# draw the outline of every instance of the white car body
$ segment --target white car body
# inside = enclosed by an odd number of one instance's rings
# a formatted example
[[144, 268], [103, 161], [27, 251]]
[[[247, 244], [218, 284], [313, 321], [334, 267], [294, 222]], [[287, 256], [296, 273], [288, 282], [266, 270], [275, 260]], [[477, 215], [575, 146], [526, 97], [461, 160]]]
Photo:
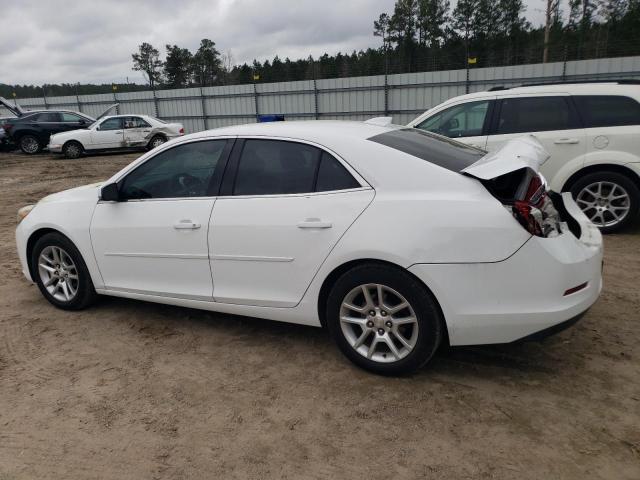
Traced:
[[[640, 116], [636, 114], [635, 122], [624, 118], [616, 124], [615, 117], [592, 123], [586, 119], [577, 99], [607, 97], [629, 102], [632, 109], [640, 110], [640, 83], [622, 82], [558, 84], [518, 87], [473, 93], [452, 98], [428, 110], [408, 124], [409, 127], [423, 128], [448, 136], [462, 142], [490, 151], [498, 149], [508, 141], [524, 134], [533, 134], [550, 154], [551, 158], [541, 169], [552, 190], [559, 192], [568, 190], [584, 174], [600, 171], [616, 171], [628, 176], [636, 186], [640, 185]], [[553, 124], [563, 124], [557, 118], [557, 112], [533, 109], [524, 113], [530, 124], [542, 123], [544, 130], [528, 130], [518, 129], [517, 122], [507, 116], [499, 116], [506, 102], [515, 99], [527, 99], [534, 102], [551, 98], [565, 101], [569, 115], [564, 129], [556, 129]], [[469, 105], [468, 117], [459, 116], [457, 123], [477, 124], [474, 128], [446, 131], [429, 123], [458, 111], [462, 114], [463, 105]], [[622, 103], [617, 113], [623, 116], [630, 114]], [[506, 131], [519, 130], [515, 133], [500, 133], [502, 120]], [[479, 109], [473, 112], [470, 104], [477, 105]], [[485, 111], [485, 101], [490, 105]], [[536, 122], [536, 114], [541, 122]]]
[[[321, 327], [322, 286], [345, 265], [372, 260], [389, 263], [412, 273], [432, 291], [445, 318], [450, 344], [463, 345], [511, 342], [564, 322], [586, 311], [596, 300], [601, 289], [602, 237], [567, 194], [561, 199], [582, 232], [577, 239], [564, 224], [554, 238], [532, 236], [478, 179], [490, 178], [522, 167], [537, 168], [548, 156], [535, 140], [519, 141], [459, 173], [369, 139], [414, 130], [356, 122], [312, 121], [235, 126], [188, 135], [147, 153], [105, 182], [56, 193], [41, 200], [18, 226], [16, 234], [19, 255], [25, 277], [34, 279], [28, 260], [34, 237], [50, 228], [67, 236], [82, 254], [97, 293]], [[334, 156], [355, 179], [358, 187], [338, 191], [277, 195], [225, 195], [225, 179], [218, 196], [132, 200], [124, 202], [101, 201], [101, 186], [121, 181], [143, 163], [173, 148], [207, 139], [268, 139], [312, 145]], [[585, 285], [579, 292], [564, 294], [577, 285]], [[440, 136], [438, 142], [455, 143]]]
[[[181, 123], [167, 123], [150, 116], [130, 114], [132, 115], [115, 115], [102, 117], [87, 129], [75, 130], [52, 135], [48, 147], [49, 151], [55, 153], [61, 153], [68, 142], [77, 142], [82, 145], [83, 151], [94, 151], [139, 148], [147, 148], [154, 137], [160, 136], [165, 141], [184, 135], [184, 129]], [[116, 121], [119, 125], [111, 125]]]

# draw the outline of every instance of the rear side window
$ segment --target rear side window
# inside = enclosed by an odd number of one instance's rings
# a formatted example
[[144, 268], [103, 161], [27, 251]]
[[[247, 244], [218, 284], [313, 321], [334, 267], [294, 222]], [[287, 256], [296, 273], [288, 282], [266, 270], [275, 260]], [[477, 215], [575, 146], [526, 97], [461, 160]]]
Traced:
[[261, 195], [307, 193], [314, 191], [314, 181], [321, 154], [320, 150], [310, 145], [285, 141], [248, 139], [245, 143], [239, 161], [233, 195]]
[[636, 100], [625, 96], [602, 95], [600, 96], [575, 96], [573, 97], [586, 128], [631, 125], [640, 125], [640, 105]]
[[566, 97], [558, 96], [542, 96], [540, 97], [518, 98], [508, 98], [502, 99], [496, 134], [506, 134], [547, 131], [571, 129], [580, 127], [570, 107]]
[[52, 112], [42, 112], [44, 113], [37, 114], [35, 117], [35, 121], [40, 122], [58, 122], [60, 121], [60, 117], [58, 113]]
[[62, 112], [64, 113], [61, 113], [63, 123], [64, 122], [79, 122], [85, 119], [78, 115], [66, 112]]
[[413, 128], [407, 128], [386, 132], [372, 137], [368, 140], [390, 147], [429, 162], [452, 171], [458, 172], [471, 165], [484, 156], [486, 152], [439, 135]]
[[326, 191], [341, 190], [361, 187], [359, 184], [341, 163], [327, 152], [323, 152], [318, 172], [315, 191], [321, 192]]

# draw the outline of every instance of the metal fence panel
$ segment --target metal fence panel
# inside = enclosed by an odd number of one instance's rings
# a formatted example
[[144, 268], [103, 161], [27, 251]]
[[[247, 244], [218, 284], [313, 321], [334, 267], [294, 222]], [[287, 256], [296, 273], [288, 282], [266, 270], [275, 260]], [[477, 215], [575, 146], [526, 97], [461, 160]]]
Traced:
[[[538, 64], [399, 74], [272, 83], [190, 88], [91, 95], [21, 99], [19, 103], [28, 109], [60, 108], [80, 111], [94, 117], [102, 113], [109, 104], [119, 103], [118, 113], [146, 114], [170, 121], [182, 122], [188, 132], [239, 124], [255, 122], [259, 114], [284, 114], [287, 120], [335, 119], [362, 120], [375, 116], [392, 115], [394, 123], [404, 124], [426, 110], [452, 97], [469, 92], [483, 91], [496, 86], [512, 86], [524, 83], [545, 83], [563, 80], [604, 80], [614, 78], [640, 78], [640, 57], [623, 57]], [[5, 110], [0, 108], [0, 115], [11, 115]]]

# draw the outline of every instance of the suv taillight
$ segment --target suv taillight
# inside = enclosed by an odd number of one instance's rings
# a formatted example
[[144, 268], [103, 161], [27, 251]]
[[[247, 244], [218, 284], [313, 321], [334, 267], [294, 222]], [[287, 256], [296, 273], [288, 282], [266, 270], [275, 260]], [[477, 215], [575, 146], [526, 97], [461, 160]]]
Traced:
[[9, 130], [13, 127], [13, 124], [7, 123], [3, 125], [0, 126], [6, 131], [8, 134]]

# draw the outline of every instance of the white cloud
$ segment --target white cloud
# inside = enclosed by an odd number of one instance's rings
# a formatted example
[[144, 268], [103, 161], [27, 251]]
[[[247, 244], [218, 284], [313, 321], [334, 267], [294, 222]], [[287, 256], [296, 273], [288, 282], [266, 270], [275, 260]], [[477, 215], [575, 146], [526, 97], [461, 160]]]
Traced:
[[[166, 44], [176, 44], [196, 51], [201, 38], [212, 38], [221, 52], [231, 51], [236, 63], [270, 59], [276, 55], [295, 59], [325, 53], [347, 52], [380, 45], [380, 39], [372, 35], [373, 20], [382, 12], [393, 12], [393, 0], [91, 0], [23, 0], [15, 2], [2, 2], [0, 36], [0, 83], [27, 84], [124, 81], [127, 76], [132, 81], [143, 83], [142, 75], [131, 70], [131, 55], [143, 41], [149, 42], [164, 54]], [[543, 0], [527, 1], [528, 17], [538, 20]]]

